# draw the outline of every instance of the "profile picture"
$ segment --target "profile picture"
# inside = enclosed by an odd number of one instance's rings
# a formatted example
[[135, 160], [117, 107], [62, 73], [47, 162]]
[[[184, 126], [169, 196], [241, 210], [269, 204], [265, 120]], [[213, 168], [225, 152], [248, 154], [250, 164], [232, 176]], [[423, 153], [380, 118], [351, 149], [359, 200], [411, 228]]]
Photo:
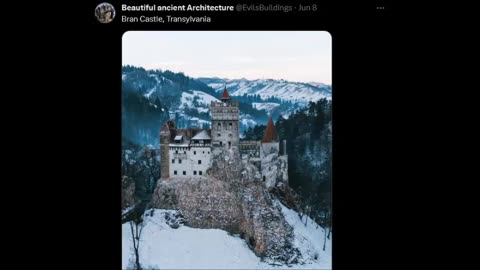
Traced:
[[100, 23], [109, 23], [114, 19], [115, 15], [115, 10], [113, 6], [109, 3], [108, 3], [105, 2], [98, 5], [95, 10], [95, 15], [97, 19]]

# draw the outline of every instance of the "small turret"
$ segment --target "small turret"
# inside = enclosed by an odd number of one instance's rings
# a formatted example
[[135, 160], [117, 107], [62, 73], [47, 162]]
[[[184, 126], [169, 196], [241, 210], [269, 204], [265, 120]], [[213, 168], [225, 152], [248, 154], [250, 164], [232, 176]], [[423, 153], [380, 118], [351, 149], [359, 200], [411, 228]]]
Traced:
[[270, 116], [262, 141], [262, 143], [280, 142], [279, 141], [278, 135], [277, 133], [272, 119]]
[[230, 97], [228, 92], [225, 85], [221, 98], [220, 99], [225, 102], [230, 100]]

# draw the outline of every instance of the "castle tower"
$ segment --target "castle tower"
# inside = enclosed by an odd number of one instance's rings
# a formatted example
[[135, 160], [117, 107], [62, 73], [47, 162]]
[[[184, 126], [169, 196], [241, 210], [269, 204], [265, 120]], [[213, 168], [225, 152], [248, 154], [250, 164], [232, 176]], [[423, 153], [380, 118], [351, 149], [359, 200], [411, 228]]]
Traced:
[[279, 138], [275, 127], [272, 118], [270, 117], [266, 127], [264, 135], [262, 139], [262, 146], [261, 157], [266, 156], [273, 153], [279, 153]]
[[264, 135], [262, 139], [262, 143], [266, 143], [279, 142], [278, 133], [277, 135], [276, 129], [273, 122], [272, 118], [270, 117], [265, 131]]
[[[269, 188], [273, 187], [279, 180], [288, 184], [288, 157], [286, 154], [286, 148], [283, 152], [280, 156], [280, 142], [279, 137], [273, 122], [272, 118], [270, 117], [263, 137], [261, 143], [260, 151], [261, 169], [262, 179], [268, 189]], [[282, 142], [285, 149], [286, 147], [286, 140]]]
[[172, 120], [170, 120], [165, 122], [162, 126], [160, 130], [160, 156], [161, 162], [160, 166], [161, 170], [161, 179], [165, 179], [170, 177], [169, 172], [170, 161], [169, 154], [169, 146], [172, 132], [176, 128], [175, 126], [175, 122]]
[[239, 141], [239, 109], [238, 102], [231, 101], [230, 96], [225, 85], [225, 87], [221, 96], [221, 102], [212, 102], [210, 107], [211, 119], [211, 124], [212, 146], [222, 146], [228, 149], [234, 146], [238, 147]]

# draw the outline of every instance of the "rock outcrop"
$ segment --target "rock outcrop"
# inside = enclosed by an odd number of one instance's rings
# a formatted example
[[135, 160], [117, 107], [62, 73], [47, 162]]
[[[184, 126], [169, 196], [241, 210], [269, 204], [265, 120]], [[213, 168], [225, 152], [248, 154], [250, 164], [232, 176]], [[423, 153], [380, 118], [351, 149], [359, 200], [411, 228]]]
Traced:
[[171, 209], [180, 210], [186, 221], [186, 225], [196, 228], [216, 228], [225, 230], [234, 233], [240, 233], [240, 228], [239, 226], [242, 215], [236, 196], [229, 191], [226, 183], [217, 179], [204, 177], [198, 177], [194, 178], [176, 178], [159, 182], [152, 200], [154, 208]]
[[255, 253], [267, 261], [286, 263], [294, 263], [301, 258], [300, 252], [292, 247], [293, 231], [291, 227], [285, 220], [279, 208], [275, 207], [272, 202], [273, 196], [265, 187], [261, 180], [261, 175], [258, 168], [248, 163], [242, 163], [237, 151], [233, 150], [215, 149], [210, 170], [207, 177], [177, 178], [171, 178], [159, 181], [152, 199], [152, 206], [156, 208], [179, 210], [185, 219], [185, 224], [191, 227], [200, 228], [215, 228], [222, 229], [235, 234], [240, 234]]
[[281, 203], [290, 209], [292, 209], [298, 212], [300, 212], [300, 198], [296, 192], [284, 183], [282, 182], [277, 182], [275, 186], [274, 187], [270, 189], [270, 194], [271, 193], [277, 198], [278, 198]]

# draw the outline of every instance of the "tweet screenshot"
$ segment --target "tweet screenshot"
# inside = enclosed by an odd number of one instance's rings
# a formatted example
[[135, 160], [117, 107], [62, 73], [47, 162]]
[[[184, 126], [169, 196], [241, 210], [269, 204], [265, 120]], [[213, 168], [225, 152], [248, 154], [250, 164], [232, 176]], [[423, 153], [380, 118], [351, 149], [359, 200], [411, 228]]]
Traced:
[[352, 233], [341, 228], [355, 225], [341, 221], [346, 212], [333, 207], [346, 204], [345, 198], [353, 192], [347, 181], [362, 181], [351, 177], [352, 171], [342, 165], [359, 159], [353, 148], [343, 151], [349, 143], [345, 139], [352, 129], [344, 124], [355, 116], [368, 115], [365, 111], [357, 110], [361, 91], [368, 90], [367, 81], [356, 80], [359, 76], [349, 76], [366, 70], [374, 61], [361, 66], [353, 55], [362, 54], [361, 48], [373, 35], [379, 39], [391, 16], [392, 8], [389, 2], [380, 1], [352, 6], [334, 4], [329, 1], [196, 1], [103, 1], [92, 3], [90, 23], [96, 40], [98, 65], [90, 72], [99, 78], [97, 88], [115, 104], [104, 114], [113, 119], [109, 125], [116, 125], [116, 163], [121, 170], [109, 190], [117, 195], [117, 236], [121, 269], [338, 269], [344, 269], [341, 249], [348, 249], [348, 240], [335, 241]]

